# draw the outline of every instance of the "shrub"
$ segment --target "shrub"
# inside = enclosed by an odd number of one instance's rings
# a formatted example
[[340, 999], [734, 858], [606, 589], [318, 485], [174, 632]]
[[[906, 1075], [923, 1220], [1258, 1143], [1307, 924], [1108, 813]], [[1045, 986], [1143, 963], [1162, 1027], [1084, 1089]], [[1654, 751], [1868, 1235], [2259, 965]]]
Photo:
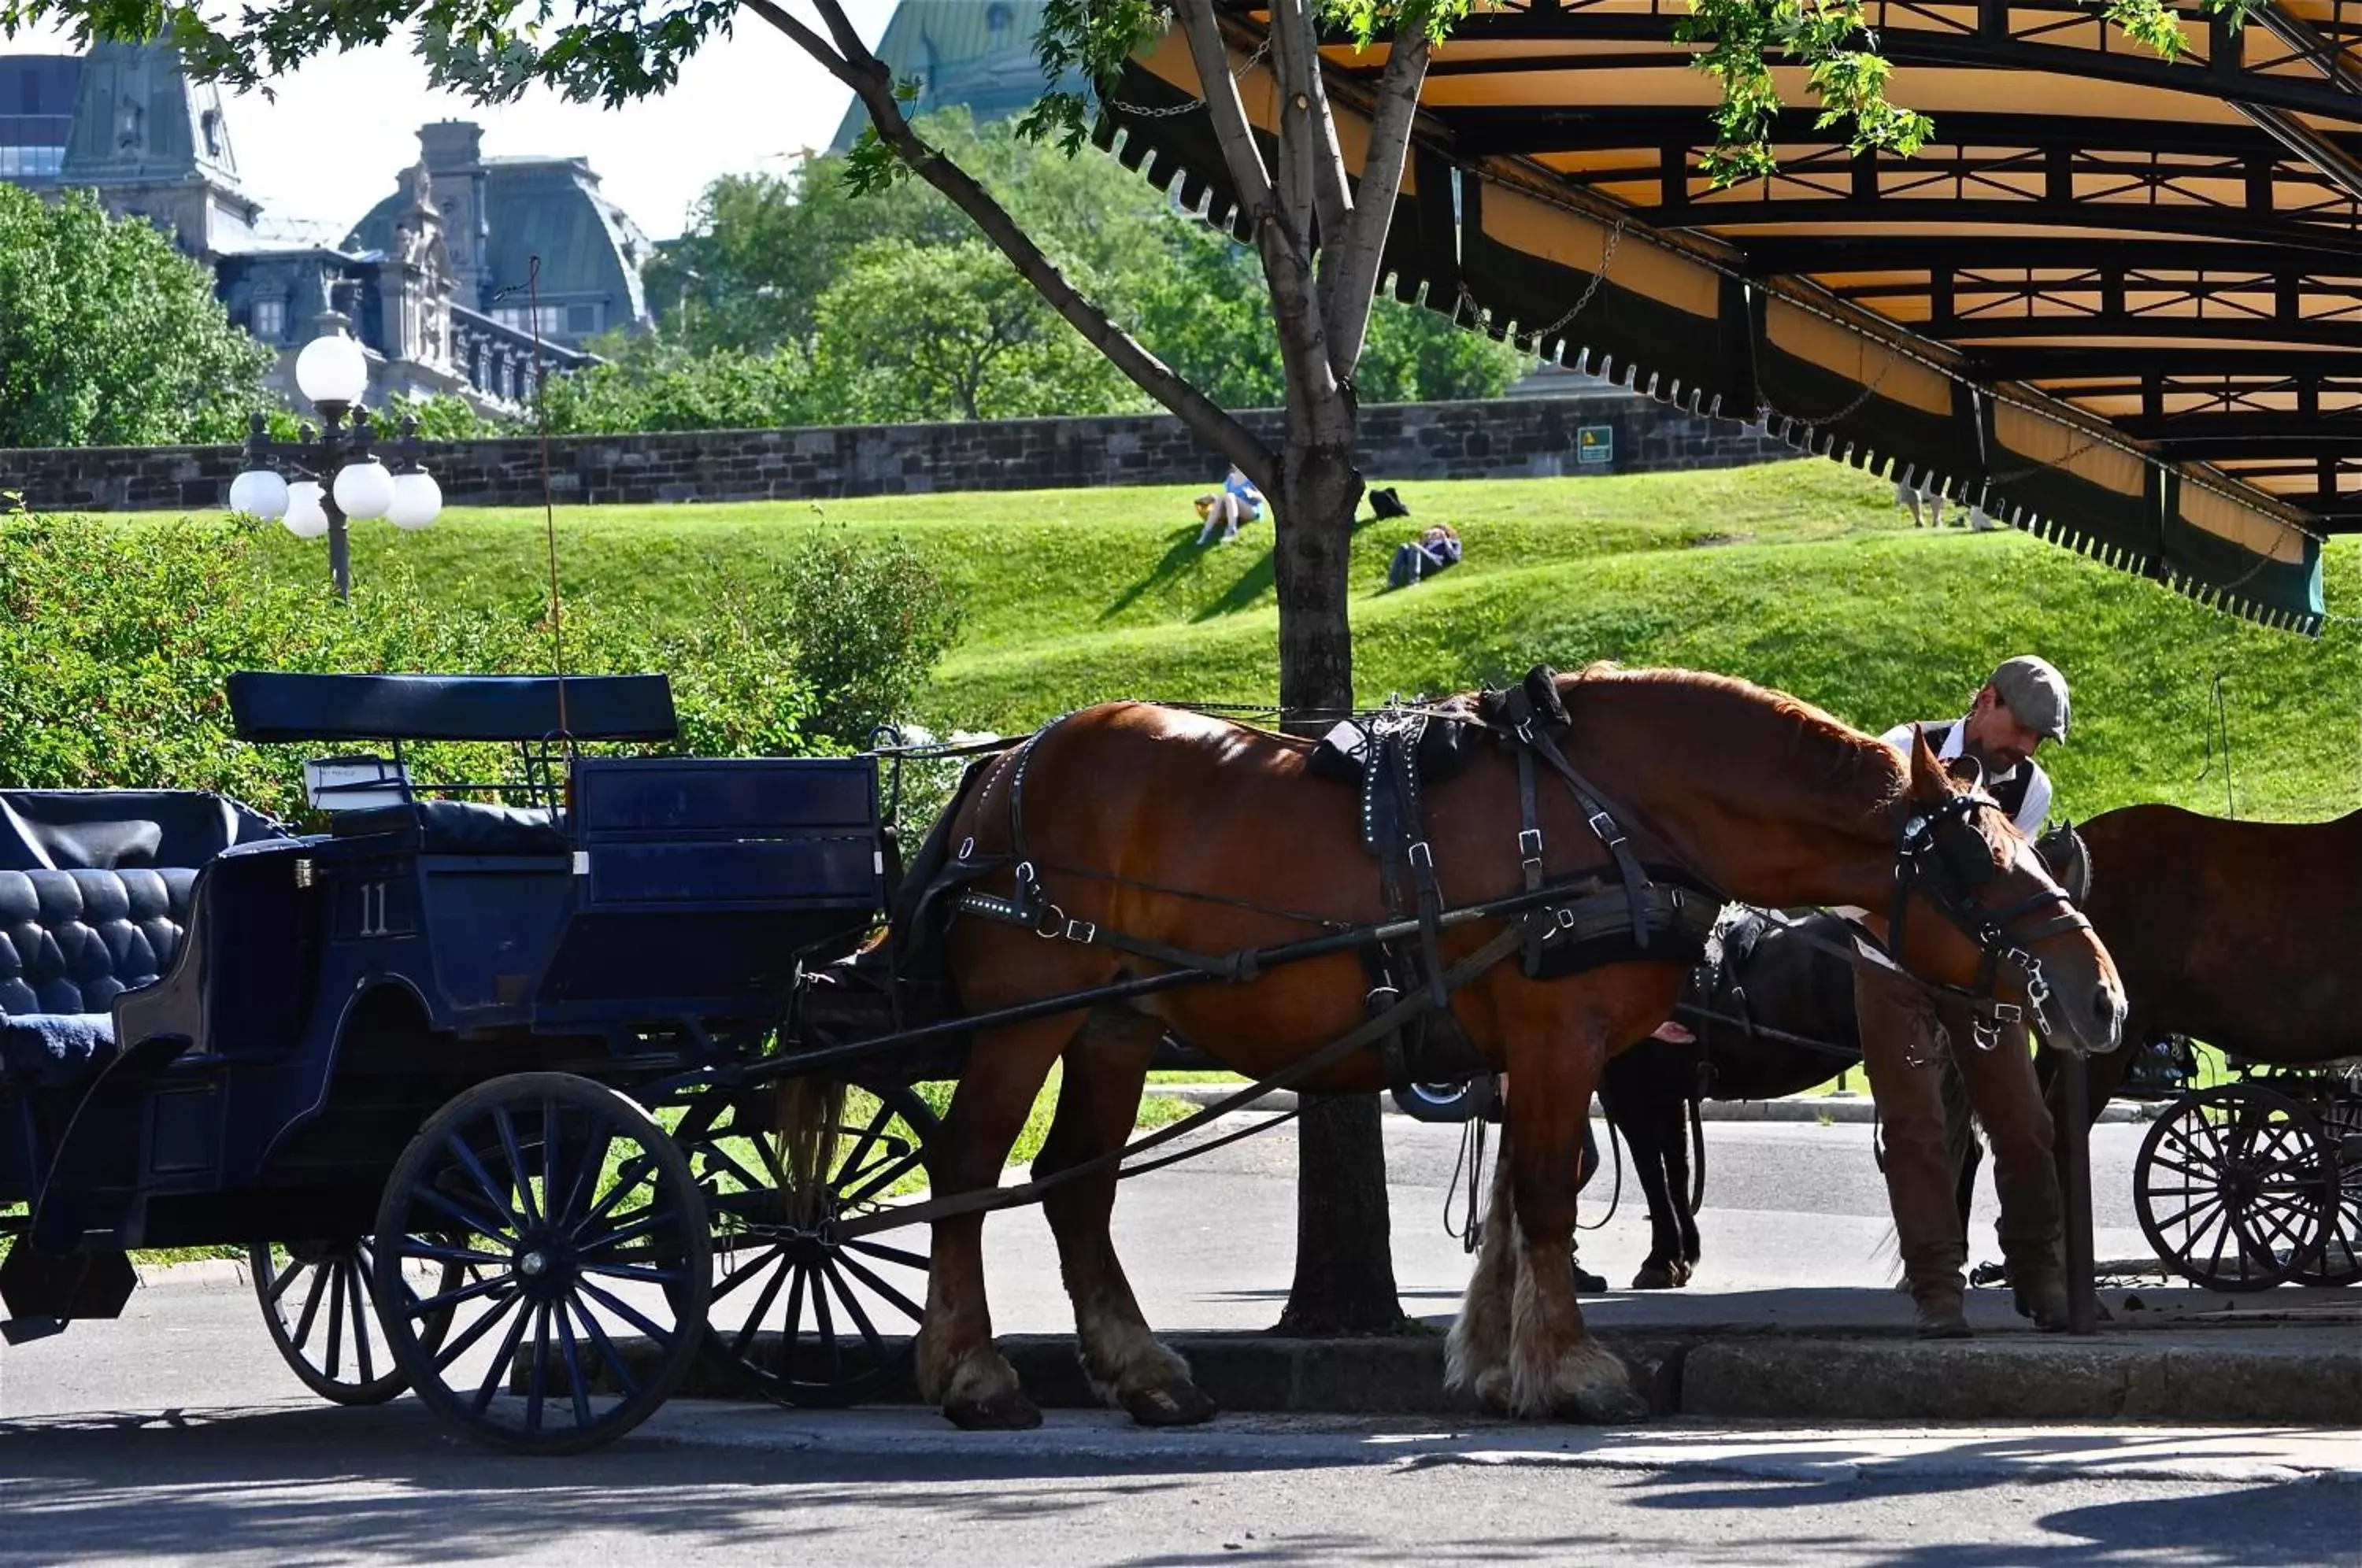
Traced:
[[[217, 790], [288, 818], [303, 814], [301, 763], [315, 747], [245, 745], [232, 737], [225, 679], [236, 669], [526, 673], [553, 668], [546, 604], [533, 598], [476, 610], [431, 604], [399, 563], [381, 563], [345, 605], [315, 585], [292, 585], [264, 568], [256, 547], [264, 525], [239, 519], [114, 526], [20, 514], [0, 518], [0, 783], [15, 787], [149, 787]], [[659, 669], [673, 675], [683, 752], [789, 755], [803, 750], [811, 689], [800, 668], [791, 617], [755, 614], [725, 595], [712, 619], [690, 634], [646, 624], [589, 601], [567, 602], [564, 625], [568, 668], [581, 674]], [[425, 777], [501, 777], [507, 764], [500, 747], [419, 747], [414, 754]]]
[[809, 724], [813, 733], [844, 748], [864, 748], [877, 726], [909, 716], [913, 699], [957, 634], [960, 615], [946, 585], [917, 551], [900, 539], [856, 543], [846, 529], [822, 522], [753, 602], [767, 599], [784, 607], [784, 632], [802, 652], [801, 671], [812, 689]]

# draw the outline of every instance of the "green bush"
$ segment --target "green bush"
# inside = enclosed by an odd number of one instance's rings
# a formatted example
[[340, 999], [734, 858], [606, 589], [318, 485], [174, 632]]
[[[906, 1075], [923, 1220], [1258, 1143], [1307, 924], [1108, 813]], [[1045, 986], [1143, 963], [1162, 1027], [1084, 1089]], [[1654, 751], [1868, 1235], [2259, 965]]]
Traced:
[[[300, 765], [315, 747], [248, 745], [234, 740], [224, 687], [236, 669], [527, 673], [554, 668], [546, 603], [530, 593], [460, 608], [429, 600], [399, 561], [375, 561], [346, 605], [316, 581], [292, 582], [261, 558], [267, 527], [239, 518], [119, 526], [20, 514], [0, 517], [0, 785], [38, 788], [149, 787], [216, 790], [292, 820], [304, 814]], [[565, 668], [582, 674], [659, 670], [671, 676], [684, 755], [790, 755], [866, 740], [870, 726], [904, 711], [951, 635], [941, 585], [905, 547], [863, 547], [825, 533], [802, 559], [757, 580], [716, 588], [705, 614], [687, 623], [585, 598], [564, 602]], [[423, 777], [500, 778], [508, 765], [501, 747], [440, 746], [413, 752]]]
[[898, 536], [860, 542], [844, 526], [823, 525], [799, 545], [789, 562], [773, 567], [752, 598], [779, 604], [787, 634], [803, 652], [802, 670], [813, 690], [810, 726], [815, 734], [847, 748], [865, 747], [877, 726], [908, 715], [930, 675], [958, 633], [961, 617], [953, 594], [919, 552]]

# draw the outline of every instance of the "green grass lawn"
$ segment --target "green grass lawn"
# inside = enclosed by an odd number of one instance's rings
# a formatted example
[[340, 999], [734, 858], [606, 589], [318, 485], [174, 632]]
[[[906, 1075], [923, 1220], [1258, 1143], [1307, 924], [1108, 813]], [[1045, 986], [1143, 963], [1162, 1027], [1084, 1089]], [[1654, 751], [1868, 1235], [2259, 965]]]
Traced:
[[[2134, 801], [2162, 800], [2223, 812], [2223, 767], [2206, 759], [2215, 675], [2224, 679], [2238, 814], [2313, 819], [2362, 805], [2362, 637], [2336, 624], [2319, 642], [2257, 629], [2028, 536], [1914, 531], [1882, 483], [1825, 460], [1705, 473], [1400, 484], [1417, 522], [1451, 520], [1467, 540], [1465, 565], [1407, 593], [1381, 592], [1386, 560], [1413, 523], [1368, 524], [1358, 533], [1352, 562], [1357, 674], [1362, 696], [1447, 691], [1517, 675], [1539, 659], [1568, 669], [1595, 658], [1712, 668], [1792, 691], [1867, 728], [1958, 712], [1981, 675], [2008, 653], [2038, 650], [2061, 666], [2076, 687], [2075, 744], [2047, 757], [2065, 812], [2078, 817]], [[919, 715], [939, 727], [1018, 729], [1104, 697], [1146, 696], [1266, 702], [1276, 693], [1275, 622], [1267, 526], [1230, 546], [1195, 547], [1194, 486], [878, 498], [830, 502], [561, 510], [557, 517], [562, 573], [570, 594], [628, 599], [684, 618], [704, 613], [712, 579], [795, 550], [815, 526], [902, 536], [942, 572], [966, 621]], [[457, 603], [531, 601], [546, 570], [540, 514], [460, 509], [418, 536], [368, 525], [355, 530], [358, 574], [399, 555], [434, 592]], [[2343, 540], [2329, 554], [2331, 610], [2362, 613], [2362, 553]], [[280, 538], [271, 558], [289, 572], [318, 573], [319, 547]]]

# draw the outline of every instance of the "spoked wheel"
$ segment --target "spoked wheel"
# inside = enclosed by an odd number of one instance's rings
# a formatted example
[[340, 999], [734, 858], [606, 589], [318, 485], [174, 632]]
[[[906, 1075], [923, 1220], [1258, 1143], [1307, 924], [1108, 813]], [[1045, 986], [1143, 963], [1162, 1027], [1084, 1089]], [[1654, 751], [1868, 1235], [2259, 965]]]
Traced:
[[[848, 1238], [839, 1229], [845, 1220], [878, 1212], [924, 1182], [924, 1152], [939, 1123], [924, 1101], [907, 1088], [874, 1091], [800, 1084], [752, 1090], [692, 1092], [675, 1133], [695, 1169], [712, 1226], [714, 1275], [708, 1351], [769, 1398], [798, 1407], [843, 1407], [877, 1395], [905, 1376], [923, 1310], [929, 1264], [926, 1237], [916, 1228]], [[808, 1130], [800, 1138], [781, 1130], [800, 1122]]]
[[[704, 1331], [710, 1256], [704, 1207], [683, 1154], [646, 1111], [619, 1093], [570, 1074], [526, 1073], [492, 1080], [463, 1094], [432, 1117], [396, 1165], [379, 1211], [379, 1237], [374, 1275], [396, 1364], [425, 1403], [475, 1437], [509, 1449], [557, 1453], [582, 1452], [619, 1438], [661, 1406], [690, 1366]], [[405, 1267], [422, 1264], [462, 1266], [469, 1281], [423, 1298], [406, 1283]], [[437, 1315], [448, 1316], [447, 1337], [431, 1331]]]
[[2235, 1292], [2265, 1290], [2293, 1278], [2319, 1253], [2327, 1196], [2334, 1180], [2334, 1150], [2312, 1111], [2287, 1096], [2255, 1083], [2229, 1083], [2184, 1097], [2150, 1127], [2136, 1158], [2134, 1174], [2136, 1207], [2144, 1231], [2162, 1261], [2202, 1287]]
[[[410, 1386], [392, 1359], [376, 1304], [373, 1242], [364, 1238], [336, 1242], [293, 1242], [281, 1246], [257, 1244], [249, 1248], [248, 1264], [267, 1331], [289, 1368], [314, 1392], [337, 1404], [366, 1407], [389, 1401]], [[435, 1264], [431, 1294], [438, 1297], [458, 1287], [465, 1269], [455, 1261]], [[448, 1310], [421, 1318], [418, 1335], [432, 1350], [450, 1323]]]
[[2362, 1099], [2347, 1092], [2316, 1103], [2313, 1109], [2325, 1134], [2338, 1152], [2338, 1179], [2324, 1209], [2321, 1247], [2295, 1276], [2299, 1284], [2316, 1286], [2345, 1286], [2362, 1280]]

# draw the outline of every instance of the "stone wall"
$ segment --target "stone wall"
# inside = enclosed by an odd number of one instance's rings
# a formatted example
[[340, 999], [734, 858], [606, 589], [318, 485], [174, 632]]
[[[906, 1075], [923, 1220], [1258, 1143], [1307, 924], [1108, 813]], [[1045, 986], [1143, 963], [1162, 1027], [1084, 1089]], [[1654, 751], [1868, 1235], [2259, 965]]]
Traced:
[[[924, 425], [560, 437], [551, 441], [550, 490], [557, 502], [597, 504], [821, 499], [899, 493], [1214, 482], [1224, 464], [1172, 417], [1139, 415]], [[1372, 407], [1363, 412], [1363, 470], [1378, 481], [1547, 476], [1732, 467], [1796, 455], [1757, 428], [1685, 412], [1633, 393]], [[242, 462], [236, 447], [0, 449], [0, 491], [17, 491], [33, 511], [134, 511], [218, 508]], [[459, 443], [429, 461], [449, 504], [528, 506], [542, 501], [539, 442], [524, 438]], [[1277, 437], [1278, 414], [1262, 410], [1244, 416], [1266, 438]], [[1607, 460], [1579, 461], [1579, 433], [1589, 430], [1588, 448]]]

